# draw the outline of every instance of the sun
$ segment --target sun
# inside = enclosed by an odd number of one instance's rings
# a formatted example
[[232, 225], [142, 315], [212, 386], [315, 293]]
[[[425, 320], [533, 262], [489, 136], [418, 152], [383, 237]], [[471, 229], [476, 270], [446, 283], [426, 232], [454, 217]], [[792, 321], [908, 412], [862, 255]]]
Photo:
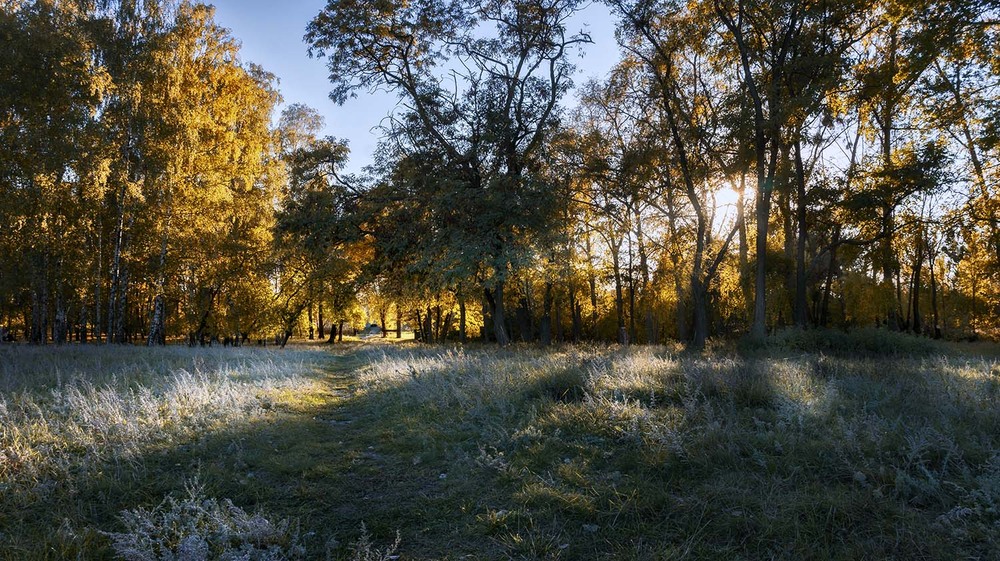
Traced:
[[739, 201], [739, 192], [733, 186], [726, 184], [719, 189], [714, 193], [715, 207], [717, 212], [728, 207], [735, 207]]
[[[710, 194], [710, 200], [713, 204], [714, 211], [713, 216], [713, 229], [720, 231], [731, 226], [735, 221], [738, 215], [739, 209], [740, 194], [737, 187], [728, 183], [724, 183], [716, 190]], [[745, 213], [747, 201], [752, 200], [754, 195], [751, 187], [747, 186], [744, 190], [743, 200]]]

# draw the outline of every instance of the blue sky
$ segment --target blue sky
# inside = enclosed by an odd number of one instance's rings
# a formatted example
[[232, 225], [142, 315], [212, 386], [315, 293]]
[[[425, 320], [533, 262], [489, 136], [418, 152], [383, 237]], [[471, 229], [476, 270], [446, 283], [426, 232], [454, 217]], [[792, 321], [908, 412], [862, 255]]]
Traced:
[[[307, 24], [326, 4], [326, 0], [209, 0], [216, 8], [216, 20], [242, 42], [241, 56], [244, 60], [256, 63], [279, 78], [285, 104], [303, 103], [318, 110], [327, 119], [324, 134], [349, 139], [352, 155], [346, 171], [356, 172], [369, 163], [378, 140], [378, 131], [374, 130], [395, 105], [396, 99], [392, 94], [359, 92], [358, 97], [339, 107], [328, 99], [329, 84], [323, 59], [309, 59], [303, 38]], [[579, 73], [575, 79], [578, 84], [590, 77], [603, 77], [618, 59], [618, 49], [614, 39], [614, 22], [606, 7], [593, 3], [576, 17], [570, 27], [570, 32], [585, 28], [591, 33], [594, 44], [586, 46], [585, 56], [577, 62]]]

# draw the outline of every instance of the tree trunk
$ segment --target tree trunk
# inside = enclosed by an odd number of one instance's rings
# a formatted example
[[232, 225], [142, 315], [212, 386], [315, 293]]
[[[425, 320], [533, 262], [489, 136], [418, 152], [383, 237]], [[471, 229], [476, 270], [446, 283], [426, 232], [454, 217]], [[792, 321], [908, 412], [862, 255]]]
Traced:
[[591, 321], [590, 330], [591, 336], [596, 337], [597, 333], [597, 319], [598, 311], [597, 307], [596, 276], [593, 265], [593, 255], [590, 231], [585, 237], [585, 253], [587, 260], [587, 265], [588, 283], [591, 308]]
[[[293, 332], [293, 327], [304, 309], [305, 305], [301, 305], [291, 312], [286, 317], [283, 332], [277, 337], [276, 344], [278, 344], [280, 348], [284, 349], [288, 342]], [[213, 293], [212, 299], [214, 300], [216, 289]], [[205, 317], [207, 318], [207, 313]]]
[[115, 342], [124, 344], [129, 342], [127, 335], [128, 319], [128, 295], [130, 280], [130, 275], [128, 267], [123, 267], [120, 277], [121, 286], [119, 287], [118, 296], [117, 312], [115, 326]]
[[34, 287], [32, 291], [32, 318], [30, 330], [30, 343], [35, 344], [43, 344], [47, 343], [48, 337], [48, 308], [49, 300], [48, 287], [43, 270], [36, 274], [34, 281]]
[[687, 325], [688, 319], [686, 307], [686, 296], [683, 284], [683, 276], [679, 268], [679, 261], [673, 274], [674, 284], [674, 288], [676, 304], [675, 315], [676, 327], [678, 340], [683, 341], [687, 340]]
[[[286, 327], [283, 332], [279, 342], [279, 348], [284, 349], [288, 342], [292, 334], [292, 328], [287, 326]], [[299, 312], [301, 314], [301, 308]]]
[[69, 327], [67, 320], [67, 313], [63, 291], [62, 281], [57, 282], [55, 298], [55, 315], [53, 325], [53, 340], [57, 345], [61, 345], [67, 342]]
[[564, 342], [564, 331], [561, 314], [562, 310], [562, 304], [561, 295], [555, 298], [554, 307], [554, 316], [553, 320], [554, 334], [553, 334], [555, 342], [560, 343]]
[[499, 346], [507, 346], [510, 342], [505, 325], [504, 300], [504, 281], [499, 281], [494, 289], [492, 296], [492, 309], [494, 333]]
[[[894, 269], [895, 275], [895, 297], [894, 304], [896, 312], [896, 316], [901, 323], [902, 319], [902, 304], [903, 300], [902, 293], [901, 268], [897, 263]], [[904, 327], [908, 329], [908, 325], [905, 326], [901, 324], [899, 326], [901, 331]], [[906, 310], [910, 310], [908, 306]]]
[[[746, 179], [746, 171], [744, 170], [740, 176], [740, 182], [738, 192], [737, 207], [737, 216], [739, 267], [739, 278], [740, 286], [744, 299], [745, 306], [749, 306], [753, 296], [753, 288], [749, 276], [749, 253], [747, 233], [745, 201]], [[744, 321], [747, 319], [745, 314], [748, 308], [744, 306]]]
[[575, 287], [571, 286], [570, 289], [569, 296], [571, 312], [572, 332], [572, 339], [574, 343], [580, 343], [582, 332], [582, 306], [577, 300]]
[[[782, 169], [778, 174], [787, 178], [785, 188], [778, 191], [778, 202], [776, 210], [780, 217], [782, 231], [784, 259], [785, 264], [795, 264], [796, 241], [795, 214], [792, 204], [792, 198], [791, 189], [797, 189], [795, 178], [790, 169]], [[784, 278], [785, 286], [785, 296], [780, 304], [779, 310], [783, 312], [787, 304], [789, 311], [793, 311], [794, 304], [796, 271], [794, 266], [788, 267]], [[788, 144], [788, 149], [782, 151], [782, 167], [792, 167], [790, 149], [792, 144]], [[795, 317], [791, 313], [790, 318]]]
[[321, 298], [318, 304], [317, 317], [318, 324], [317, 327], [318, 338], [322, 341], [325, 337], [325, 322], [323, 310], [323, 302]]
[[481, 310], [483, 321], [483, 325], [480, 332], [481, 340], [485, 343], [490, 342], [490, 333], [493, 331], [492, 326], [493, 322], [492, 315], [493, 303], [494, 301], [489, 288], [484, 288], [484, 289], [481, 299]]
[[[764, 194], [758, 194], [757, 199], [756, 219], [757, 223], [756, 227], [755, 254], [756, 261], [755, 276], [755, 295], [753, 321], [751, 329], [751, 337], [760, 340], [766, 339], [766, 269], [769, 205], [765, 198]], [[769, 190], [770, 186], [766, 183], [760, 185], [758, 190]]]
[[[211, 290], [204, 296], [205, 300], [205, 307], [201, 315], [198, 326], [195, 333], [196, 338], [201, 346], [204, 346], [208, 335], [206, 332], [208, 319], [214, 306], [214, 300], [216, 295], [215, 290]], [[209, 337], [209, 346], [211, 341]]]
[[628, 326], [629, 342], [636, 342], [636, 324], [635, 320], [636, 298], [636, 291], [634, 269], [634, 251], [631, 236], [628, 237], [628, 266], [627, 270], [628, 288]]
[[920, 294], [921, 276], [925, 252], [923, 240], [923, 228], [921, 227], [918, 231], [917, 249], [913, 272], [913, 278], [911, 292], [911, 299], [912, 319], [911, 328], [914, 334], [921, 334], [922, 326], [922, 320], [920, 312]]
[[[893, 249], [894, 225], [894, 211], [891, 201], [886, 201], [882, 210], [882, 239], [880, 243], [880, 251], [882, 263], [883, 285], [890, 294], [894, 291], [894, 277], [897, 273]], [[885, 171], [892, 169], [892, 135], [894, 128], [894, 117], [896, 109], [896, 80], [888, 80], [883, 91], [884, 99], [883, 114], [879, 124], [881, 129], [881, 142], [883, 165]], [[896, 298], [889, 305], [887, 319], [890, 330], [900, 331], [899, 311], [901, 304], [898, 282], [895, 286]], [[888, 59], [889, 69], [888, 76], [895, 76], [898, 38], [898, 30], [895, 23], [890, 30]]]
[[621, 274], [620, 257], [618, 251], [620, 244], [612, 244], [611, 248], [615, 294], [616, 328], [616, 336], [619, 344], [624, 345], [628, 343], [627, 331], [625, 326], [624, 309], [624, 297]]
[[152, 318], [150, 324], [150, 329], [146, 344], [149, 346], [165, 344], [165, 323], [164, 319], [165, 313], [165, 304], [163, 294], [158, 294], [154, 300]]
[[528, 303], [525, 298], [520, 298], [519, 305], [516, 311], [516, 319], [521, 342], [529, 342], [533, 336], [533, 332], [530, 317], [530, 311]]
[[894, 229], [894, 222], [892, 209], [888, 205], [884, 205], [882, 209], [882, 238], [880, 242], [880, 252], [882, 279], [881, 284], [884, 290], [889, 296], [890, 300], [887, 304], [887, 322], [889, 330], [900, 331], [900, 318], [898, 312], [899, 303], [896, 291], [897, 287], [894, 281], [895, 271], [894, 263], [895, 257], [892, 246], [892, 238], [891, 233]]
[[308, 305], [307, 320], [309, 325], [308, 338], [310, 340], [314, 340], [315, 336], [314, 321], [314, 304], [311, 298]]
[[549, 346], [552, 342], [552, 317], [551, 315], [553, 302], [552, 299], [552, 291], [553, 287], [551, 282], [546, 282], [543, 303], [543, 313], [540, 324], [540, 341], [543, 346]]
[[122, 256], [124, 237], [124, 208], [121, 208], [119, 212], [112, 265], [110, 285], [108, 300], [107, 343], [110, 344], [117, 342], [117, 326], [120, 322], [118, 316], [120, 312], [117, 307], [119, 301], [118, 294], [122, 289], [121, 285], [122, 267]]
[[427, 341], [427, 337], [423, 320], [423, 316], [419, 307], [415, 311], [416, 318], [417, 334], [415, 334], [415, 340], [426, 343]]
[[644, 319], [645, 341], [648, 344], [656, 344], [655, 328], [653, 314], [653, 300], [650, 288], [650, 273], [648, 252], [646, 248], [645, 238], [642, 225], [642, 216], [640, 212], [636, 212], [636, 235], [638, 250], [640, 261], [639, 265], [641, 274], [641, 306], [644, 311]]
[[[433, 329], [435, 343], [444, 341], [443, 332], [442, 309], [439, 303], [435, 306], [434, 313]], [[430, 317], [432, 309], [428, 308], [428, 316]]]
[[931, 300], [933, 319], [932, 335], [934, 339], [941, 339], [941, 332], [939, 320], [938, 295], [938, 289], [936, 280], [935, 265], [936, 257], [935, 253], [929, 249], [929, 258], [931, 290]]
[[396, 332], [396, 338], [401, 340], [402, 336], [402, 324], [400, 311], [398, 303], [397, 305], [396, 303], [395, 308], [396, 323], [395, 321], [396, 328], [395, 330]]
[[704, 283], [700, 281], [696, 278], [692, 276], [691, 290], [692, 294], [693, 314], [693, 330], [691, 342], [691, 347], [696, 350], [704, 349], [707, 341], [708, 331], [708, 307], [707, 288]]
[[[764, 112], [764, 101], [751, 68], [751, 46], [744, 35], [742, 18], [735, 18], [719, 3], [715, 3], [716, 12], [732, 36], [740, 56], [741, 80], [753, 111], [755, 168], [757, 180], [755, 212], [756, 226], [755, 254], [756, 260], [753, 321], [750, 332], [751, 337], [760, 340], [766, 339], [766, 264], [771, 195], [774, 184], [777, 157], [778, 139], [777, 131], [773, 130]], [[777, 115], [780, 108], [771, 106], [777, 102], [768, 100], [770, 115]], [[773, 81], [777, 82], [782, 68], [771, 68]]]
[[806, 266], [806, 251], [808, 230], [807, 219], [807, 207], [805, 175], [801, 152], [801, 141], [797, 139], [794, 143], [794, 158], [797, 193], [796, 221], [797, 225], [797, 234], [795, 260], [796, 265], [793, 315], [795, 326], [802, 329], [808, 327], [807, 275]]
[[165, 288], [165, 269], [168, 247], [168, 242], [166, 230], [165, 230], [161, 240], [161, 244], [158, 267], [157, 292], [154, 301], [152, 318], [150, 322], [150, 328], [146, 344], [149, 346], [165, 344], [165, 298], [164, 294]]
[[458, 296], [459, 310], [459, 338], [461, 343], [464, 344], [467, 342], [467, 317], [465, 300], [463, 296]]
[[526, 300], [526, 308], [529, 325], [529, 340], [534, 340], [536, 332], [535, 303], [533, 299], [532, 285], [527, 281], [525, 281]]
[[454, 320], [454, 315], [453, 310], [449, 310], [445, 316], [442, 324], [441, 331], [438, 338], [438, 342], [444, 342], [448, 341], [449, 335], [451, 331], [451, 327]]
[[[968, 103], [962, 96], [962, 83], [961, 78], [956, 71], [956, 76], [953, 80], [942, 68], [938, 66], [938, 75], [942, 82], [951, 92], [958, 110], [958, 120], [965, 140], [964, 144], [969, 156], [974, 174], [974, 185], [978, 188], [980, 197], [987, 203], [986, 212], [986, 220], [991, 242], [996, 258], [1000, 263], [1000, 223], [994, 205], [988, 203], [993, 199], [989, 191], [983, 165], [976, 144], [976, 140], [969, 125], [969, 119], [966, 110]], [[931, 271], [933, 277], [933, 261], [932, 259]]]
[[433, 344], [435, 341], [433, 326], [432, 310], [429, 305], [424, 316], [424, 324], [422, 325], [423, 341], [428, 344]]
[[672, 268], [671, 275], [673, 280], [675, 296], [675, 325], [678, 340], [683, 341], [687, 340], [687, 315], [685, 307], [685, 297], [683, 285], [683, 274], [681, 270], [681, 252], [679, 246], [678, 210], [677, 210], [672, 187], [668, 184], [667, 189], [668, 230], [670, 234], [670, 256]]
[[99, 344], [102, 342], [102, 333], [101, 324], [102, 310], [101, 293], [103, 274], [103, 233], [102, 229], [98, 227], [98, 234], [95, 269], [94, 294], [93, 308], [94, 318], [92, 324], [92, 335], [95, 342]]
[[830, 249], [830, 254], [820, 308], [819, 319], [819, 324], [823, 327], [829, 327], [830, 316], [829, 307], [832, 290], [832, 283], [837, 263], [837, 252], [839, 247], [840, 235], [840, 227], [838, 224], [835, 228]]
[[80, 301], [79, 320], [78, 341], [82, 344], [88, 344], [89, 329], [88, 306], [85, 300]]

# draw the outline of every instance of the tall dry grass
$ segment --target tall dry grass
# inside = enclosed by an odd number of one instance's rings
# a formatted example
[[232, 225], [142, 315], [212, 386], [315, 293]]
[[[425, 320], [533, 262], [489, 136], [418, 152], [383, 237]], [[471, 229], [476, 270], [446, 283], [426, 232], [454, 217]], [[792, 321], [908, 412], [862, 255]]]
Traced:
[[153, 450], [175, 446], [213, 429], [239, 427], [268, 415], [279, 391], [297, 391], [314, 381], [309, 376], [320, 364], [320, 353], [305, 351], [271, 351], [252, 349], [193, 349], [177, 347], [153, 348], [82, 346], [48, 347], [0, 346], [0, 483], [10, 495], [32, 496], [74, 479], [85, 479], [90, 471], [101, 471], [107, 464], [124, 465]]

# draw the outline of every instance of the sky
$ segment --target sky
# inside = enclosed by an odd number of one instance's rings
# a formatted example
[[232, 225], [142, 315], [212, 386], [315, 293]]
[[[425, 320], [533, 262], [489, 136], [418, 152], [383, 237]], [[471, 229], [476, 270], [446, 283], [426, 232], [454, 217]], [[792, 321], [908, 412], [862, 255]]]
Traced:
[[[244, 61], [255, 63], [277, 76], [284, 104], [301, 103], [316, 109], [326, 120], [325, 135], [348, 139], [352, 156], [345, 170], [353, 174], [370, 163], [380, 134], [377, 127], [396, 104], [396, 97], [390, 93], [358, 91], [358, 97], [339, 107], [327, 97], [330, 89], [324, 60], [309, 58], [303, 38], [307, 24], [326, 4], [326, 0], [209, 0], [216, 8], [216, 22], [231, 30], [232, 35], [242, 43], [241, 56]], [[589, 77], [604, 77], [619, 57], [614, 35], [614, 20], [604, 5], [594, 3], [590, 5], [573, 19], [568, 30], [572, 32], [586, 28], [595, 43], [585, 46], [584, 57], [576, 61], [578, 73], [574, 80], [580, 85]]]

